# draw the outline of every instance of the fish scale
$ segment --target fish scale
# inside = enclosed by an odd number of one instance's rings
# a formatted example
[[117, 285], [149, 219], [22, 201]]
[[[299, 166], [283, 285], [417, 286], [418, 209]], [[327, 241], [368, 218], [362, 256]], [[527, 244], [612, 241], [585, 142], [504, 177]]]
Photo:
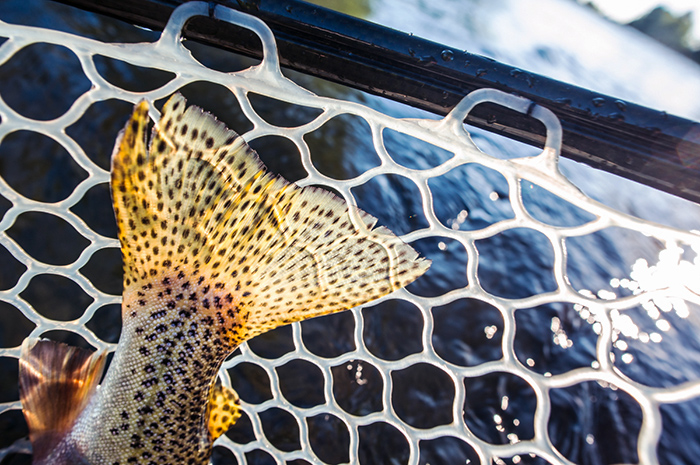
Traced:
[[[87, 399], [77, 411], [52, 413], [50, 386], [59, 382], [75, 397], [76, 387], [100, 379], [94, 375], [104, 363], [104, 354], [87, 355], [68, 346], [32, 339], [24, 343], [20, 360], [20, 394], [35, 450], [35, 465], [85, 463], [97, 465], [154, 464], [207, 464], [213, 443], [240, 415], [235, 392], [216, 384], [216, 375], [226, 357], [247, 339], [281, 325], [355, 307], [409, 284], [427, 270], [429, 263], [387, 229], [376, 225], [376, 219], [328, 192], [312, 187], [299, 187], [267, 171], [255, 152], [235, 133], [196, 106], [187, 107], [184, 97], [176, 93], [165, 105], [147, 148], [148, 103], [140, 102], [118, 139], [112, 156], [111, 187], [124, 265], [123, 326], [113, 361], [99, 390], [80, 390]], [[81, 371], [65, 374], [70, 357], [82, 357]], [[61, 416], [61, 428], [41, 420]]]
[[[123, 331], [111, 369], [94, 400], [88, 407], [92, 414], [80, 417], [72, 433], [73, 439], [91, 463], [205, 463], [209, 453], [209, 444], [201, 445], [202, 438], [207, 436], [206, 415], [212, 382], [222, 362], [241, 341], [235, 330], [241, 326], [234, 311], [236, 303], [227, 299], [228, 290], [205, 289], [208, 285], [193, 283], [186, 275], [179, 278], [177, 272], [168, 276], [159, 276], [123, 304], [125, 312]], [[219, 305], [204, 304], [218, 298]], [[93, 428], [99, 421], [101, 428]]]

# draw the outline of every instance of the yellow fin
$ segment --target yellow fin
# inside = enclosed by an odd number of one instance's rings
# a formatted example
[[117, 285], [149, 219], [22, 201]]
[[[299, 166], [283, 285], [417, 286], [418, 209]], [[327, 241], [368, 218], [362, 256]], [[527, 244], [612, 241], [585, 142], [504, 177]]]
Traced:
[[75, 421], [87, 404], [99, 383], [106, 361], [105, 352], [93, 352], [48, 340], [30, 338], [25, 340], [21, 348], [19, 363], [19, 386], [23, 412], [29, 428], [29, 435], [34, 451], [35, 463], [50, 453], [54, 447], [71, 429]]
[[232, 389], [217, 383], [211, 388], [208, 409], [208, 430], [212, 441], [216, 439], [227, 431], [241, 416], [240, 405], [240, 401], [236, 392]]
[[160, 120], [155, 126], [148, 153], [145, 140], [149, 109], [145, 101], [139, 104], [117, 143], [113, 157], [112, 190], [125, 266], [125, 300], [131, 286], [138, 289], [157, 276], [184, 272], [188, 276], [199, 276], [203, 285], [223, 290], [236, 310], [236, 339], [240, 341], [283, 324], [355, 307], [409, 284], [426, 271], [431, 264], [384, 227], [374, 228], [376, 219], [322, 189], [296, 186], [268, 172], [253, 150], [240, 137], [209, 114], [194, 106], [187, 107], [184, 97], [176, 93], [164, 106]]

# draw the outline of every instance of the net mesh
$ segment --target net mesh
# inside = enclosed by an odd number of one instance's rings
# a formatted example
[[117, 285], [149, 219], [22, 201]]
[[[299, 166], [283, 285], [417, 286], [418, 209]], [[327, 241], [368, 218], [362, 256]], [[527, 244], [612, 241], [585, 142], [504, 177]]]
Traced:
[[[213, 15], [256, 32], [263, 46], [264, 58], [258, 65], [230, 74], [203, 66], [181, 42], [180, 31], [190, 17], [209, 14], [209, 4], [189, 3], [177, 9], [157, 42], [126, 44], [104, 42], [62, 32], [1, 22], [0, 65], [31, 44], [56, 44], [72, 51], [91, 85], [58, 118], [27, 117], [0, 99], [0, 142], [23, 130], [41, 134], [61, 145], [85, 174], [66, 199], [55, 201], [36, 201], [0, 177], [0, 194], [10, 202], [0, 222], [0, 242], [10, 255], [2, 266], [21, 263], [16, 283], [2, 283], [0, 317], [3, 322], [18, 318], [16, 308], [30, 323], [27, 338], [59, 329], [80, 335], [92, 347], [113, 349], [115, 340], [104, 340], [89, 322], [102, 319], [101, 309], [120, 303], [120, 297], [89, 280], [86, 270], [105, 251], [116, 251], [119, 243], [75, 213], [75, 208], [93, 187], [109, 183], [109, 173], [89, 156], [90, 146], [78, 144], [66, 131], [97, 103], [115, 99], [133, 103], [160, 100], [190, 83], [205, 81], [226, 87], [253, 127], [243, 135], [248, 142], [274, 135], [288, 139], [298, 151], [303, 171], [297, 184], [328, 187], [364, 209], [361, 199], [375, 195], [391, 204], [383, 190], [401, 188], [411, 192], [425, 221], [407, 227], [382, 221], [434, 261], [433, 270], [416, 283], [364, 308], [283, 329], [246, 344], [223, 364], [221, 378], [241, 393], [244, 416], [232, 431], [218, 440], [214, 459], [224, 463], [263, 463], [457, 463], [575, 463], [594, 463], [595, 447], [604, 462], [659, 463], [665, 408], [700, 398], [700, 381], [680, 373], [673, 382], [656, 383], [640, 361], [645, 351], [634, 351], [635, 343], [662, 348], [673, 316], [692, 322], [700, 291], [697, 268], [700, 239], [696, 233], [663, 226], [624, 214], [588, 198], [559, 172], [558, 155], [562, 132], [557, 118], [543, 107], [530, 108], [530, 101], [489, 89], [470, 93], [445, 119], [393, 117], [357, 102], [321, 97], [293, 83], [281, 73], [272, 32], [256, 18], [216, 5]], [[547, 147], [537, 155], [509, 159], [482, 152], [461, 122], [475, 105], [489, 101], [531, 114], [547, 127]], [[344, 114], [365, 120], [378, 161], [361, 172], [341, 180], [323, 173], [310, 147], [313, 133]], [[580, 250], [593, 250], [610, 230], [627, 238], [634, 257], [636, 241], [655, 241], [658, 257], [637, 258], [631, 271], [607, 282], [599, 291], [589, 290], [570, 276], [592, 264]], [[73, 242], [84, 245], [77, 255], [59, 264], [24, 249], [20, 217], [45, 213], [66, 222], [76, 233]], [[30, 283], [44, 276], [60, 276], [75, 282], [89, 298], [84, 312], [68, 318], [53, 318], [25, 293]], [[129, 91], [104, 79], [95, 63], [105, 56], [133, 65], [166, 71], [173, 77], [155, 91]], [[477, 190], [481, 179], [492, 171], [501, 175], [501, 189], [490, 188], [481, 193], [484, 212], [498, 204], [508, 215], [491, 210], [493, 221], [479, 221], [478, 208], [450, 210], [438, 192], [447, 179]], [[309, 120], [290, 128], [270, 123], [251, 102], [257, 93], [311, 113]], [[566, 220], [567, 209], [547, 211], [532, 206], [532, 196], [549, 196], [575, 207], [583, 221]], [[426, 160], [403, 160], [396, 139], [406, 136], [428, 145]], [[601, 416], [604, 404], [618, 423], [605, 455], [605, 427], [594, 428], [586, 415]], [[513, 258], [501, 252], [503, 240], [521, 245], [513, 250], [536, 255], [528, 268], [509, 268]], [[557, 363], [573, 345], [586, 346], [591, 359], [577, 367]], [[521, 295], [508, 286], [509, 278], [525, 280], [530, 292]], [[0, 403], [0, 414], [22, 409], [17, 397]], [[0, 348], [0, 358], [17, 360], [19, 344]], [[460, 276], [445, 277], [441, 267], [446, 263], [463, 267]], [[534, 314], [550, 324], [528, 332]], [[391, 339], [415, 339], [415, 347], [391, 345]], [[324, 337], [345, 348], [323, 349]], [[439, 285], [444, 280], [462, 283], [451, 288]], [[640, 313], [652, 324], [647, 327], [638, 322]], [[624, 250], [610, 260], [625, 261]], [[545, 278], [531, 278], [536, 267]], [[100, 134], [111, 142], [116, 134]], [[369, 211], [383, 220], [382, 211]], [[575, 399], [590, 399], [583, 406]]]

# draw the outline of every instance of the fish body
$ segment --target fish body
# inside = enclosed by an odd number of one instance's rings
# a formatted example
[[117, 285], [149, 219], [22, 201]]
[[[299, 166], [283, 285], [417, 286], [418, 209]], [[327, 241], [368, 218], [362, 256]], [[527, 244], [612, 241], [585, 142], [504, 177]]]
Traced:
[[[375, 219], [327, 192], [311, 187], [300, 188], [267, 171], [256, 155], [238, 135], [176, 93], [165, 105], [147, 147], [148, 103], [140, 102], [117, 141], [112, 158], [111, 187], [124, 264], [123, 325], [115, 355], [101, 385], [96, 389], [105, 360], [104, 354], [89, 352], [48, 341], [26, 340], [20, 358], [20, 393], [34, 451], [34, 465], [90, 464], [94, 465], [159, 464], [203, 464], [209, 461], [213, 441], [239, 417], [236, 393], [215, 383], [222, 362], [244, 341], [277, 326], [350, 308], [378, 298], [411, 282], [427, 270], [429, 263], [384, 227], [375, 228]], [[67, 399], [73, 400], [57, 411], [55, 404]]]

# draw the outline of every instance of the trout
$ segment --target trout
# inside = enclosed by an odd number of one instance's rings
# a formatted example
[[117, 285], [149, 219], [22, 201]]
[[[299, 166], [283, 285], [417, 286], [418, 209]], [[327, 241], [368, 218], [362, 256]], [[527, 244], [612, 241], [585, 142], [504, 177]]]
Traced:
[[111, 160], [111, 190], [123, 260], [122, 330], [112, 362], [100, 384], [106, 360], [105, 352], [93, 352], [46, 340], [27, 338], [20, 351], [20, 395], [36, 465], [206, 464], [210, 459], [213, 443], [240, 415], [236, 392], [217, 383], [217, 374], [223, 362], [242, 342], [281, 325], [352, 308], [378, 298], [411, 283], [428, 269], [430, 263], [384, 227], [376, 227], [376, 219], [323, 189], [295, 185], [269, 172], [243, 139], [212, 116], [175, 94], [167, 101], [147, 143], [149, 103], [141, 101], [118, 136]]

